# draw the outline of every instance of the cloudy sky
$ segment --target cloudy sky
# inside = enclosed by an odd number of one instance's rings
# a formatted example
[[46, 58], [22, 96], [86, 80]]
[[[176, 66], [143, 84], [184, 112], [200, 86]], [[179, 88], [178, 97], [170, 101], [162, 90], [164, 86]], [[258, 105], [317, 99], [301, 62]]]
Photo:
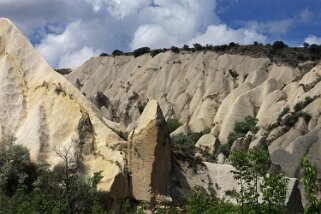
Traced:
[[256, 41], [264, 43], [271, 43], [276, 40], [282, 40], [292, 46], [300, 46], [303, 42], [316, 43], [321, 43], [321, 0], [0, 0], [0, 16], [10, 18], [24, 33], [50, 64], [55, 67], [76, 67], [92, 56], [105, 52], [110, 53], [115, 49], [129, 51], [144, 46], [148, 46], [152, 48], [160, 48], [169, 47], [173, 45], [180, 46], [187, 44], [191, 45], [196, 42], [204, 44], [225, 44], [233, 41], [242, 44], [247, 44]]

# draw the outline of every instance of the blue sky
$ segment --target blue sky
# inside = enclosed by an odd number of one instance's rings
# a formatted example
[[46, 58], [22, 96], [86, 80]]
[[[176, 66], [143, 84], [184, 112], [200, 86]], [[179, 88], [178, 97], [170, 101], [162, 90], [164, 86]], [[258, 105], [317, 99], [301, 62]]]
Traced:
[[212, 44], [216, 45], [225, 44], [233, 41], [242, 44], [248, 44], [256, 41], [264, 43], [272, 43], [276, 40], [282, 40], [292, 46], [300, 46], [303, 42], [316, 43], [321, 43], [321, 0], [25, 0], [0, 0], [0, 16], [10, 18], [24, 33], [49, 63], [55, 67], [76, 67], [92, 56], [97, 55], [102, 52], [111, 52], [115, 49], [129, 51], [144, 46], [148, 46], [152, 48], [160, 48], [169, 47], [173, 45], [180, 46], [187, 44], [191, 45], [196, 42], [204, 44]]

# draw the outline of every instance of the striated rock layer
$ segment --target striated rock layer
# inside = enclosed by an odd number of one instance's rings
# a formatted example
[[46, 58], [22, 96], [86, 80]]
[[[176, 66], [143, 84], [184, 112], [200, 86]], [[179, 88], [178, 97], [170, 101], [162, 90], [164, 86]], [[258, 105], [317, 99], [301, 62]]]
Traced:
[[103, 179], [99, 186], [101, 190], [109, 192], [115, 200], [122, 200], [127, 194], [127, 177], [124, 172], [126, 160], [124, 152], [113, 149], [116, 145], [125, 143], [121, 138], [107, 127], [92, 110], [90, 102], [70, 83], [63, 77], [55, 72], [34, 49], [28, 41], [16, 27], [9, 20], [0, 18], [0, 78], [1, 82], [0, 89], [0, 137], [11, 135], [17, 136], [17, 143], [23, 144], [30, 149], [31, 158], [36, 161], [46, 161], [54, 167], [60, 160], [53, 150], [55, 149], [71, 148], [71, 155], [83, 163], [85, 172], [89, 175], [102, 170]]

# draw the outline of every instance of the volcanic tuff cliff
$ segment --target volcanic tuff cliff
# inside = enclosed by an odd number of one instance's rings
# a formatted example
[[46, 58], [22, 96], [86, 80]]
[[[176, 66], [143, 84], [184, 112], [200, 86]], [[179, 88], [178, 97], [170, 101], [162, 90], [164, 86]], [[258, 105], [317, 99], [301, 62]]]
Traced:
[[[145, 103], [150, 99], [156, 99], [160, 104], [166, 118], [175, 118], [185, 125], [176, 132], [201, 131], [210, 127], [212, 135], [220, 140], [221, 144], [227, 143], [227, 137], [233, 129], [236, 122], [242, 121], [249, 115], [257, 118], [260, 129], [256, 135], [250, 138], [251, 148], [259, 142], [266, 141], [273, 162], [280, 165], [289, 177], [300, 177], [300, 159], [306, 153], [310, 154], [313, 163], [317, 165], [318, 171], [321, 172], [320, 150], [321, 144], [320, 134], [321, 124], [320, 116], [321, 92], [321, 64], [309, 61], [300, 64], [296, 67], [284, 64], [277, 64], [267, 57], [256, 58], [251, 56], [216, 53], [211, 51], [189, 51], [181, 50], [179, 54], [168, 50], [153, 57], [148, 53], [138, 57], [130, 56], [109, 56], [93, 57], [66, 76], [74, 84], [90, 99], [97, 100], [97, 93], [104, 96], [108, 101], [108, 105], [99, 107], [106, 117], [120, 123], [118, 127], [124, 131], [131, 131]], [[285, 114], [281, 115], [282, 110]]]
[[16, 27], [8, 19], [0, 19], [0, 77], [1, 81], [0, 90], [0, 137], [11, 135], [17, 136], [17, 142], [26, 146], [30, 151], [32, 160], [46, 161], [53, 166], [60, 162], [60, 158], [55, 154], [54, 147], [57, 150], [71, 147], [71, 155], [84, 164], [86, 173], [91, 174], [102, 170], [103, 179], [100, 185], [100, 189], [111, 193], [115, 200], [123, 200], [127, 193], [127, 176], [124, 171], [126, 161], [124, 152], [112, 148], [125, 143], [120, 137], [104, 125], [91, 107], [91, 103], [70, 83], [63, 77], [55, 72], [42, 58]]

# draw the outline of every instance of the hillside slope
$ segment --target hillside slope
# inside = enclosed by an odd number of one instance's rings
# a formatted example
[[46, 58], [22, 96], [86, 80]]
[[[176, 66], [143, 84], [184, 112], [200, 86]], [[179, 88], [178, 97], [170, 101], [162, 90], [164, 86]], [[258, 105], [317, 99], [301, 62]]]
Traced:
[[[159, 102], [166, 118], [177, 118], [189, 131], [196, 132], [210, 128], [212, 135], [220, 140], [221, 144], [227, 143], [228, 136], [233, 130], [235, 123], [243, 120], [249, 115], [257, 118], [260, 129], [251, 140], [252, 145], [263, 139], [267, 142], [272, 159], [275, 164], [279, 164], [289, 177], [300, 177], [299, 169], [302, 155], [308, 152], [321, 173], [320, 149], [321, 143], [319, 136], [321, 123], [320, 119], [321, 65], [310, 61], [300, 64], [296, 67], [272, 62], [269, 58], [256, 58], [244, 55], [221, 54], [210, 51], [200, 51], [196, 52], [182, 51], [178, 54], [168, 51], [159, 54], [152, 58], [148, 53], [138, 57], [130, 56], [115, 56], [93, 57], [65, 77], [73, 83], [90, 99], [95, 100], [103, 95], [108, 102], [106, 106], [98, 106], [106, 117], [120, 123], [120, 127], [125, 131], [130, 131], [146, 102], [153, 98]], [[287, 107], [285, 115], [279, 115]]]

